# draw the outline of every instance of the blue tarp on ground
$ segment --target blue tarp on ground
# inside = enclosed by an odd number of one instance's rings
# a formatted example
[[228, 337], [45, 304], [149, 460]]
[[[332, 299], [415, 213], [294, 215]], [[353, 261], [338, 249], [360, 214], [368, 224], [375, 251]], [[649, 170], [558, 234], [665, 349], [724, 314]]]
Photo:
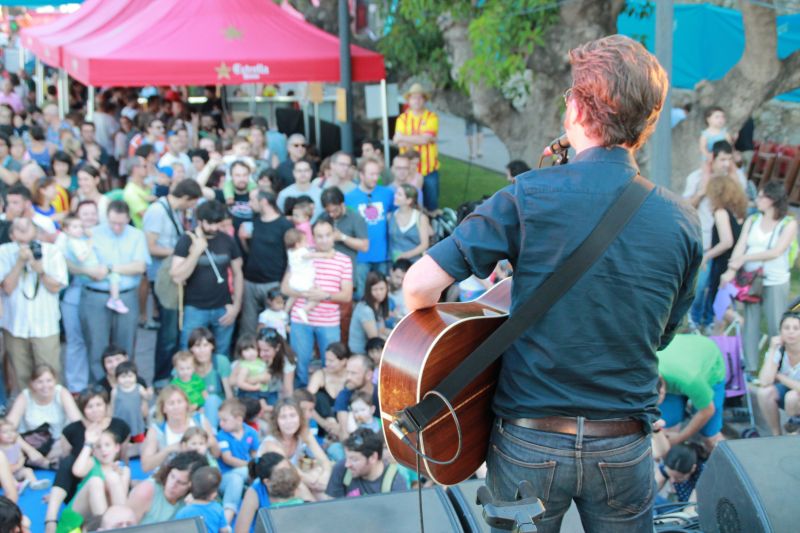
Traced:
[[[702, 79], [720, 80], [739, 60], [744, 52], [745, 40], [742, 14], [738, 11], [705, 4], [676, 5], [674, 9], [673, 54], [673, 87], [691, 89]], [[654, 51], [655, 41], [655, 7], [653, 6], [651, 16], [641, 19], [636, 15], [621, 14], [618, 20], [618, 32], [644, 42], [649, 50]], [[800, 48], [800, 14], [777, 17], [778, 55], [781, 59]], [[800, 89], [780, 96], [779, 99], [800, 102]], [[647, 3], [642, 0], [633, 0], [640, 4]]]

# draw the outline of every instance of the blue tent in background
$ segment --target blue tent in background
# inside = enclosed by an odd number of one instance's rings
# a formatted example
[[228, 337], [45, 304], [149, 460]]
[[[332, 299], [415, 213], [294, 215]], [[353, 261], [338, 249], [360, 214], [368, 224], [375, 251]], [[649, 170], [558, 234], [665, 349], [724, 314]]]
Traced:
[[[720, 80], [739, 60], [744, 52], [745, 40], [743, 20], [740, 12], [705, 4], [674, 5], [673, 52], [673, 87], [692, 89], [701, 79]], [[645, 43], [649, 50], [654, 51], [655, 39], [655, 9], [651, 16], [642, 19], [623, 13], [618, 19], [618, 32]], [[778, 43], [778, 55], [781, 59], [800, 48], [800, 15], [779, 16], [777, 21]], [[777, 97], [782, 100], [800, 102], [800, 90], [796, 90]], [[646, 2], [638, 0], [639, 5]]]

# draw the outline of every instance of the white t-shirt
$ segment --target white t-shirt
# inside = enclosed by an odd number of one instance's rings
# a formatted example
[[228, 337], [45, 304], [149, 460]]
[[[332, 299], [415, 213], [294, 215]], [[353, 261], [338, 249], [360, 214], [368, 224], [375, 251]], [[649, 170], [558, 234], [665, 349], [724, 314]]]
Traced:
[[258, 324], [264, 324], [265, 327], [274, 328], [285, 340], [287, 337], [287, 333], [286, 329], [289, 322], [289, 314], [284, 310], [280, 310], [278, 311], [268, 308], [259, 314], [258, 319]]
[[303, 257], [312, 251], [307, 248], [295, 248], [287, 251], [290, 275], [289, 280], [289, 285], [293, 290], [300, 291], [306, 291], [311, 289], [314, 285], [315, 278], [316, 274], [313, 259]]

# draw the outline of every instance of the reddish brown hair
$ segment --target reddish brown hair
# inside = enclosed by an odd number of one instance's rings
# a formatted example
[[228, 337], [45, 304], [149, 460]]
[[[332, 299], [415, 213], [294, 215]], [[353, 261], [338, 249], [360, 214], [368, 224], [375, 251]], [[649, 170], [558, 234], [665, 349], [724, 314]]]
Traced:
[[639, 148], [652, 133], [666, 97], [668, 86], [667, 74], [654, 57], [640, 43], [621, 35], [613, 35], [583, 44], [569, 52], [573, 78], [572, 97], [579, 105], [582, 111], [582, 124], [588, 136], [600, 140], [604, 146], [626, 145], [634, 149]]

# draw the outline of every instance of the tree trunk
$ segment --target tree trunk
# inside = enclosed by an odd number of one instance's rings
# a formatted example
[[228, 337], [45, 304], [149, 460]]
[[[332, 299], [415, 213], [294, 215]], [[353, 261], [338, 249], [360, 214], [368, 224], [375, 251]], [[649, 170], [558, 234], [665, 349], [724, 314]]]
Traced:
[[678, 191], [682, 190], [687, 175], [700, 166], [701, 158], [698, 146], [700, 133], [706, 126], [703, 120], [703, 111], [714, 104], [723, 107], [726, 111], [728, 131], [734, 136], [754, 110], [775, 96], [793, 89], [800, 85], [800, 50], [781, 60], [777, 57], [777, 44], [776, 10], [765, 2], [753, 2], [744, 0], [739, 3], [744, 22], [746, 45], [742, 58], [722, 79], [714, 82], [702, 81], [696, 87], [692, 111], [673, 131], [672, 168], [672, 189]]
[[[521, 107], [517, 108], [501, 91], [481, 83], [473, 83], [468, 86], [471, 109], [462, 107], [458, 115], [464, 116], [471, 111], [477, 119], [491, 128], [507, 148], [512, 159], [522, 159], [531, 164], [536, 165], [543, 148], [562, 132], [562, 121], [563, 105], [561, 96], [571, 84], [568, 50], [583, 43], [615, 32], [617, 16], [624, 6], [624, 0], [609, 0], [601, 1], [584, 0], [567, 3], [560, 9], [558, 22], [546, 30], [543, 39], [547, 46], [536, 47], [528, 61], [528, 68], [534, 73], [529, 86], [530, 92]], [[455, 20], [446, 13], [437, 21], [443, 34], [452, 68], [450, 76], [459, 81], [461, 68], [473, 55], [468, 33], [469, 20]]]

